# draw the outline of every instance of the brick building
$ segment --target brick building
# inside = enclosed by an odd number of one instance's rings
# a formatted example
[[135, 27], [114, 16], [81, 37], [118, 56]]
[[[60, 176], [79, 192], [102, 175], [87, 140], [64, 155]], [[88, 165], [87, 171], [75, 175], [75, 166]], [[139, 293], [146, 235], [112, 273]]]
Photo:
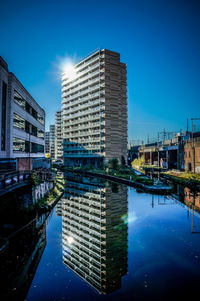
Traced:
[[184, 145], [184, 163], [185, 171], [191, 171], [196, 173], [200, 173], [200, 137], [196, 137], [198, 138], [191, 139], [187, 141]]

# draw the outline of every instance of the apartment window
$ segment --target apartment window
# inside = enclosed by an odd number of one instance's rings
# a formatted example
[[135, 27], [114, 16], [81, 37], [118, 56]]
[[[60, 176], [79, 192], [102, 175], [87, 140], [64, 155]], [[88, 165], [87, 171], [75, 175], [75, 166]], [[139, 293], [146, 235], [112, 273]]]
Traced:
[[39, 138], [43, 138], [44, 140], [44, 132], [42, 130], [38, 129], [37, 132], [37, 137]]
[[31, 125], [28, 121], [25, 121], [25, 131], [26, 133], [30, 133], [30, 129]]
[[36, 114], [38, 115], [37, 118], [40, 123], [44, 125], [44, 116], [43, 118], [40, 114]]
[[27, 101], [25, 106], [26, 112], [28, 112], [29, 114], [33, 113], [30, 111], [32, 111], [31, 108], [32, 108], [28, 102]]
[[13, 115], [13, 126], [18, 128], [19, 129], [24, 131], [25, 129], [25, 120], [21, 117], [15, 113]]
[[32, 125], [32, 135], [36, 136], [37, 138], [37, 127], [36, 127]]
[[4, 151], [5, 151], [6, 147], [6, 106], [7, 90], [7, 84], [4, 82], [2, 82], [2, 114], [1, 118], [2, 116], [1, 125], [1, 150]]
[[30, 150], [30, 143], [27, 141], [14, 137], [13, 138], [13, 151], [16, 152], [29, 152]]
[[14, 101], [24, 109], [26, 108], [26, 103], [25, 99], [23, 99], [21, 95], [16, 91], [14, 91]]
[[36, 120], [37, 118], [37, 111], [36, 110], [32, 108], [32, 115]]
[[44, 145], [36, 144], [37, 143], [32, 143], [32, 152], [35, 153], [41, 152], [42, 154], [44, 151]]

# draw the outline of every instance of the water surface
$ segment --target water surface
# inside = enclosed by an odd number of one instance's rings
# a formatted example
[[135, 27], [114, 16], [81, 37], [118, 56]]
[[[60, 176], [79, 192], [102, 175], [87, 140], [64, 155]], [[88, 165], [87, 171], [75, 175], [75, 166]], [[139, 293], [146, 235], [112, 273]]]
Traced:
[[46, 225], [46, 246], [32, 278], [32, 282], [23, 300], [104, 300], [121, 300], [125, 298], [129, 300], [180, 300], [187, 295], [191, 297], [198, 292], [200, 276], [200, 216], [198, 212], [200, 206], [199, 197], [183, 189], [178, 189], [179, 193], [172, 196], [154, 196], [144, 193], [138, 193], [135, 189], [95, 179], [76, 177], [69, 175], [63, 198], [57, 205]]

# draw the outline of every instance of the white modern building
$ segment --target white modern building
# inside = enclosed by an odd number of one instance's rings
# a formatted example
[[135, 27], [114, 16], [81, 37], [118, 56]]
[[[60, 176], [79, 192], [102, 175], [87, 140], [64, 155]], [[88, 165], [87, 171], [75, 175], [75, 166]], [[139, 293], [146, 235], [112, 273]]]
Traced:
[[64, 149], [64, 163], [66, 166], [75, 165], [98, 165], [111, 159], [116, 158], [120, 161], [127, 158], [127, 94], [126, 65], [120, 61], [120, 54], [109, 50], [104, 49], [95, 52], [74, 66], [66, 66], [66, 70], [63, 72], [62, 83], [62, 108]]
[[32, 169], [33, 165], [37, 161], [36, 165], [39, 167], [39, 159], [44, 159], [44, 147], [45, 117], [45, 112], [23, 86], [13, 73], [9, 72], [7, 63], [0, 57], [0, 137], [1, 135], [0, 144], [0, 161], [5, 163], [9, 168], [9, 162], [15, 162], [17, 169]]
[[53, 160], [55, 160], [55, 125], [50, 125], [49, 127], [49, 131], [45, 132], [45, 152], [46, 156], [50, 157]]
[[55, 159], [58, 160], [62, 160], [63, 158], [63, 143], [62, 126], [62, 111], [57, 111], [55, 114]]
[[46, 132], [45, 133], [45, 156], [49, 157], [50, 155], [50, 132], [48, 131]]
[[55, 125], [51, 125], [49, 126], [50, 130], [49, 132], [50, 132], [49, 136], [50, 142], [50, 155], [53, 160], [55, 159]]

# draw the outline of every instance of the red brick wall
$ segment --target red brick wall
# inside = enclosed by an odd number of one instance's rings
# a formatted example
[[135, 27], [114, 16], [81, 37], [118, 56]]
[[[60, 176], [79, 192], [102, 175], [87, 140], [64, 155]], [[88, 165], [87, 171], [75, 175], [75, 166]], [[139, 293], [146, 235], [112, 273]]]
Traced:
[[[194, 151], [191, 143], [186, 143], [184, 149], [184, 154], [185, 170], [188, 172], [191, 165], [191, 171], [200, 173], [200, 147], [199, 143], [194, 143]], [[194, 162], [193, 158], [195, 155], [195, 171], [194, 168]]]
[[18, 171], [27, 170], [32, 170], [32, 158], [19, 158], [18, 157], [17, 162]]

